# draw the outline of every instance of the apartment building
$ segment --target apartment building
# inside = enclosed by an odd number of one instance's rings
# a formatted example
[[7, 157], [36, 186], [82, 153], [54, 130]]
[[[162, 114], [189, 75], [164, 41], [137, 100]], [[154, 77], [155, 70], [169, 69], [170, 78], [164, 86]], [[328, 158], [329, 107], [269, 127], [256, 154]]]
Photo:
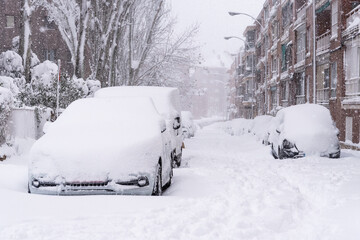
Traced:
[[[74, 71], [71, 61], [71, 55], [56, 25], [50, 21], [46, 10], [39, 8], [32, 13], [30, 21], [31, 29], [31, 49], [36, 55], [41, 62], [48, 60], [52, 61], [56, 63], [59, 58], [62, 63], [62, 72], [66, 72], [71, 76]], [[22, 0], [0, 0], [0, 53], [9, 50], [16, 50], [16, 44], [22, 32], [23, 23], [23, 19], [21, 11], [23, 2]], [[89, 63], [85, 65], [85, 71], [88, 75], [90, 71]]]
[[[314, 3], [307, 0], [266, 0], [255, 22], [255, 55], [254, 60], [256, 68], [254, 86], [250, 91], [254, 93], [256, 105], [252, 116], [266, 114], [275, 114], [281, 108], [297, 104], [314, 103], [321, 104], [329, 109], [336, 124], [340, 131], [339, 136], [341, 141], [346, 142], [350, 145], [360, 143], [360, 43], [360, 34], [359, 30], [360, 18], [360, 1], [344, 0], [314, 0]], [[243, 111], [239, 115], [243, 117], [251, 117], [246, 111], [246, 104], [237, 107]], [[245, 75], [238, 74], [239, 82], [247, 82]], [[247, 30], [243, 35], [248, 42]], [[237, 67], [243, 69], [242, 65]], [[239, 89], [243, 89], [240, 84]]]

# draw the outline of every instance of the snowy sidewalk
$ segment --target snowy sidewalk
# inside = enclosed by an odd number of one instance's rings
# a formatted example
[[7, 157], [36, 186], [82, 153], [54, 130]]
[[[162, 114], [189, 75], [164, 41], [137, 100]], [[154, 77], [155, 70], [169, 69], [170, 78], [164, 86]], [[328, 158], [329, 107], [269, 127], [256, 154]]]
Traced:
[[186, 142], [183, 167], [175, 170], [173, 185], [160, 197], [100, 196], [65, 197], [34, 195], [26, 194], [27, 170], [23, 160], [18, 164], [0, 163], [0, 239], [88, 239], [231, 239], [332, 239], [359, 239], [360, 193], [360, 153], [347, 150], [340, 159], [332, 159], [312, 157], [293, 160], [276, 160], [271, 157], [269, 147], [264, 147], [251, 136], [234, 137], [222, 132], [221, 123], [204, 128], [196, 136]]

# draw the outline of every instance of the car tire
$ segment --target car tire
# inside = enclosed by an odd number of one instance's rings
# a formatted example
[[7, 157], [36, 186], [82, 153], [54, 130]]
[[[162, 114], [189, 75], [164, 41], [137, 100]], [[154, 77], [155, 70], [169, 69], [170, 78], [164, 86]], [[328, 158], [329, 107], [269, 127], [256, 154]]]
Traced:
[[27, 188], [29, 189], [27, 190], [29, 194], [31, 194], [30, 185], [29, 184], [31, 183], [28, 183]]
[[180, 167], [181, 166], [182, 154], [182, 149], [181, 152], [179, 155], [175, 155], [175, 160], [177, 167]]
[[284, 158], [284, 153], [282, 147], [281, 149], [279, 145], [278, 150], [278, 158], [280, 159], [284, 159], [285, 157]]
[[276, 159], [278, 159], [278, 157], [274, 149], [273, 144], [271, 144], [271, 150], [272, 156]]
[[331, 158], [335, 159], [340, 158], [341, 153], [340, 150], [337, 152], [329, 155], [329, 158]]
[[162, 169], [160, 163], [158, 163], [157, 166], [156, 174], [153, 191], [152, 194], [154, 196], [161, 196], [162, 194]]

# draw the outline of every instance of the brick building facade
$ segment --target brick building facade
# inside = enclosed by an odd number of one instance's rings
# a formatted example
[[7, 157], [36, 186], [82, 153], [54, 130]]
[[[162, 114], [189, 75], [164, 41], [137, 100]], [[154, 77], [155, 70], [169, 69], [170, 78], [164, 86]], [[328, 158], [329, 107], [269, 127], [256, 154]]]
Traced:
[[[66, 72], [71, 76], [73, 75], [74, 71], [71, 59], [71, 54], [60, 33], [54, 22], [49, 22], [48, 19], [47, 12], [43, 9], [39, 8], [32, 13], [30, 21], [31, 31], [31, 51], [36, 54], [38, 58], [41, 62], [48, 60], [52, 61], [56, 63], [59, 58], [62, 63], [62, 72]], [[14, 50], [13, 41], [22, 34], [23, 20], [21, 11], [23, 2], [22, 0], [0, 0], [0, 53], [9, 50]], [[87, 77], [90, 72], [89, 64], [85, 64], [85, 76]]]
[[[339, 137], [342, 142], [360, 143], [360, 42], [359, 26], [360, 22], [360, 1], [342, 0], [315, 0], [315, 10], [312, 3], [305, 0], [267, 0], [257, 18], [255, 35], [255, 79], [254, 88], [249, 90], [254, 93], [256, 101], [252, 116], [267, 114], [274, 114], [282, 107], [306, 103], [315, 103], [323, 105], [329, 109], [340, 132]], [[246, 61], [240, 61], [236, 77], [237, 95], [242, 96], [243, 86], [248, 81], [243, 71]], [[248, 118], [252, 115], [246, 111], [246, 104], [238, 102], [239, 116]], [[243, 35], [250, 45], [249, 36], [249, 26]], [[315, 11], [315, 25], [313, 15]], [[242, 55], [247, 55], [245, 50]]]

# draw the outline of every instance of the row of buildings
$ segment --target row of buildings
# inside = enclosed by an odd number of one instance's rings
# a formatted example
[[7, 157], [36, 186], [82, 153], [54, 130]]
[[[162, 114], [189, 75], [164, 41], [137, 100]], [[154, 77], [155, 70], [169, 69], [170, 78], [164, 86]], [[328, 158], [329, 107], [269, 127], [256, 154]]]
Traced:
[[274, 115], [282, 107], [306, 103], [316, 103], [327, 107], [330, 111], [337, 127], [340, 131], [339, 138], [350, 145], [360, 143], [360, 25], [360, 1], [348, 0], [303, 0], [267, 0], [253, 25], [247, 27], [243, 34], [246, 43], [244, 47], [237, 55], [231, 69], [231, 84], [233, 89], [231, 99], [232, 106], [236, 108], [232, 117], [252, 118], [258, 115], [270, 114]]

